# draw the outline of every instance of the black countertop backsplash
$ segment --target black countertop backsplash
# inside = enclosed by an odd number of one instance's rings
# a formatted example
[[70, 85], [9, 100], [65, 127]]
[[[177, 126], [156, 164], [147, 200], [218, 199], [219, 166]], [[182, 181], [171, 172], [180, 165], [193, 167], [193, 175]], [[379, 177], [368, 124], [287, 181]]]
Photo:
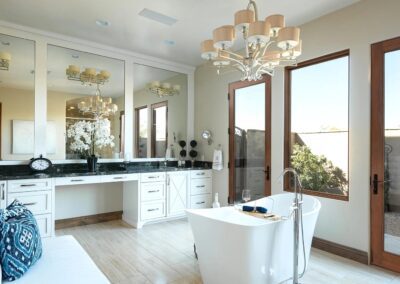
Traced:
[[105, 175], [131, 173], [137, 173], [157, 171], [173, 171], [197, 169], [211, 169], [212, 165], [212, 162], [195, 161], [194, 167], [191, 167], [191, 161], [186, 161], [185, 167], [178, 168], [178, 161], [167, 161], [166, 166], [163, 162], [155, 161], [148, 161], [144, 162], [124, 162], [102, 163], [98, 163], [96, 172], [88, 172], [86, 163], [76, 163], [54, 164], [51, 169], [43, 173], [33, 172], [28, 165], [0, 165], [0, 180], [27, 179], [43, 178], [62, 177], [82, 176]]

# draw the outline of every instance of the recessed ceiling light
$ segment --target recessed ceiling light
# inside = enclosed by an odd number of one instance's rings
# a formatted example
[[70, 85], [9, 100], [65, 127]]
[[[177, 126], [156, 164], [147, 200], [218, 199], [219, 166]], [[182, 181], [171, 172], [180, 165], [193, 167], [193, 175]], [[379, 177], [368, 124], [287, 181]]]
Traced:
[[1, 44], [6, 46], [10, 46], [10, 42], [5, 41], [1, 41]]
[[98, 19], [97, 21], [96, 19], [96, 24], [101, 27], [107, 27], [111, 25], [111, 24], [110, 22], [106, 20]]
[[149, 19], [166, 25], [171, 26], [177, 22], [178, 20], [174, 18], [168, 16], [155, 11], [144, 8], [139, 14], [139, 15]]
[[72, 58], [77, 59], [79, 58], [79, 55], [74, 54], [73, 53]]
[[172, 46], [175, 45], [175, 41], [173, 40], [165, 40], [162, 42], [166, 45]]

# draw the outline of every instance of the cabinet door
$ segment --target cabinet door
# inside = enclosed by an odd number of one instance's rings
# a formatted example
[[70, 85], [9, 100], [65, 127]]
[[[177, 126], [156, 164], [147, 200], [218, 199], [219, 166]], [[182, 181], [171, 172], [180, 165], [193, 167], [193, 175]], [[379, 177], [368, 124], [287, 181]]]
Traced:
[[181, 172], [177, 173], [168, 173], [167, 178], [168, 205], [168, 216], [184, 215], [184, 211], [187, 207], [187, 202], [188, 180], [188, 176], [187, 172]]
[[5, 209], [6, 207], [6, 182], [0, 181], [0, 209]]

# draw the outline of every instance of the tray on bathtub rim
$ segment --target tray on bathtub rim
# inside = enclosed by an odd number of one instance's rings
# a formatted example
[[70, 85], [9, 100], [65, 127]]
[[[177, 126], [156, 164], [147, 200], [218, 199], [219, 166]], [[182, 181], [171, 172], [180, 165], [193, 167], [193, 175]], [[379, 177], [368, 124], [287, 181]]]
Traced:
[[254, 217], [262, 219], [264, 219], [272, 221], [278, 221], [282, 220], [282, 217], [276, 214], [270, 213], [265, 213], [253, 212], [243, 211], [242, 209], [238, 209], [238, 211], [244, 214]]

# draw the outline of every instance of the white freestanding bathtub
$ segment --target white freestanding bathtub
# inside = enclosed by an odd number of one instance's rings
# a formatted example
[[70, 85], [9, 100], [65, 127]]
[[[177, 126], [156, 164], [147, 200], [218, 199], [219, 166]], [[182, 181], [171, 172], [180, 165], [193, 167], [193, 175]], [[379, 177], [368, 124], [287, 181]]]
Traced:
[[[293, 217], [287, 220], [273, 221], [258, 218], [244, 214], [234, 207], [225, 207], [216, 209], [191, 209], [186, 211], [193, 232], [202, 279], [205, 284], [234, 284], [283, 283], [292, 277], [293, 269]], [[314, 197], [303, 195], [303, 212], [304, 236], [307, 264], [309, 258], [312, 240], [315, 226], [321, 206], [319, 201]], [[257, 206], [267, 207], [268, 213], [272, 213], [282, 216], [288, 216], [291, 210], [294, 194], [290, 193], [285, 193], [263, 198], [255, 201]], [[304, 266], [302, 244], [302, 239], [300, 239], [299, 258], [299, 274], [303, 271]], [[253, 205], [254, 201], [246, 204]]]

